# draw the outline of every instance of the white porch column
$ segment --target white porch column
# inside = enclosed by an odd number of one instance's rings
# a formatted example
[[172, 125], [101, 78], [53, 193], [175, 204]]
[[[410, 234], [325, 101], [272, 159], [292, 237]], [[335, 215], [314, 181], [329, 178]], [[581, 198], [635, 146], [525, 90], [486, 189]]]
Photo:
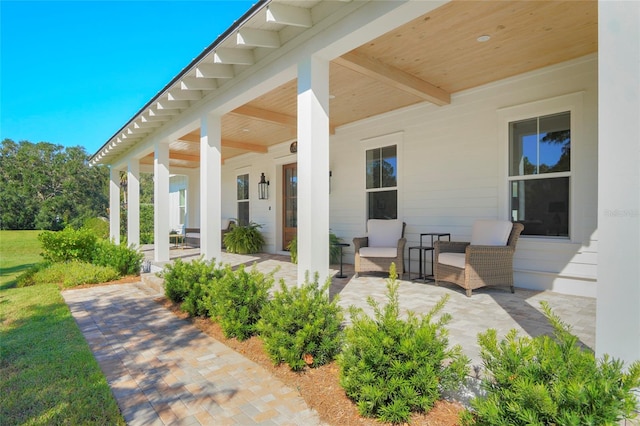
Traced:
[[199, 227], [200, 222], [199, 218], [200, 200], [200, 177], [199, 172], [188, 173], [187, 201], [187, 227]]
[[139, 160], [135, 159], [130, 159], [128, 162], [128, 171], [127, 182], [128, 186], [127, 191], [127, 212], [127, 236], [128, 244], [137, 247], [140, 245], [140, 195], [139, 166]]
[[221, 255], [221, 152], [221, 117], [207, 114], [201, 118], [200, 161], [200, 222], [201, 254], [208, 260], [215, 259], [219, 260]]
[[169, 237], [170, 228], [169, 207], [169, 183], [170, 179], [169, 166], [169, 147], [168, 143], [157, 143], [155, 146], [154, 159], [154, 260], [160, 262], [170, 260], [169, 252], [170, 248]]
[[109, 202], [109, 211], [110, 233], [110, 239], [114, 241], [116, 244], [120, 244], [120, 171], [112, 167], [110, 169]]
[[599, 57], [598, 98], [599, 129], [598, 176], [598, 277], [596, 323], [596, 353], [600, 356], [607, 353], [628, 363], [640, 359], [640, 261], [640, 175], [638, 171], [640, 160], [640, 86], [638, 78], [640, 74], [640, 2], [599, 1], [598, 6], [598, 53]]
[[324, 283], [329, 273], [329, 61], [316, 57], [307, 57], [298, 64], [298, 94], [297, 98], [298, 128], [298, 193], [298, 226], [297, 230], [298, 246], [298, 281], [301, 285], [307, 270], [312, 278], [315, 273], [319, 273], [320, 283]]

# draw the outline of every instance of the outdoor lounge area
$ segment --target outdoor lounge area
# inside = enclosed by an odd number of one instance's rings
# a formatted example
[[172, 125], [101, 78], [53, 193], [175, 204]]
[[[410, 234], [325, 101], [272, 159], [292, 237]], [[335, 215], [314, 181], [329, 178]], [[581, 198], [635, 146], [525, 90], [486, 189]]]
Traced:
[[[464, 352], [471, 360], [477, 374], [481, 365], [477, 334], [493, 327], [501, 337], [514, 328], [524, 335], [534, 336], [552, 332], [539, 308], [540, 301], [547, 301], [552, 308], [566, 323], [570, 324], [583, 345], [594, 351], [595, 345], [595, 324], [596, 300], [592, 298], [529, 290], [516, 288], [512, 295], [508, 287], [494, 288], [483, 288], [476, 290], [471, 298], [467, 297], [464, 290], [456, 285], [443, 283], [439, 287], [432, 282], [423, 283], [409, 280], [406, 276], [400, 283], [400, 305], [403, 310], [425, 313], [437, 303], [443, 295], [450, 295], [444, 310], [453, 316], [449, 326], [450, 344], [460, 344]], [[343, 271], [348, 277], [341, 279], [333, 277], [330, 291], [332, 296], [338, 296], [342, 307], [346, 308], [352, 305], [363, 308], [366, 312], [372, 313], [366, 298], [370, 296], [380, 303], [386, 302], [386, 280], [383, 273], [370, 273], [354, 278], [353, 264], [344, 264]], [[289, 256], [263, 253], [248, 255], [240, 255], [223, 252], [220, 262], [237, 266], [243, 264], [250, 266], [255, 265], [262, 272], [269, 272], [279, 268], [275, 276], [277, 280], [284, 279], [288, 285], [295, 285], [297, 278], [297, 265], [290, 262]], [[179, 258], [186, 261], [199, 258], [199, 249], [171, 249], [171, 261]], [[167, 262], [157, 264], [153, 262], [153, 245], [146, 245], [142, 247], [146, 259], [159, 268]], [[340, 265], [332, 265], [331, 272], [332, 276], [338, 272]]]

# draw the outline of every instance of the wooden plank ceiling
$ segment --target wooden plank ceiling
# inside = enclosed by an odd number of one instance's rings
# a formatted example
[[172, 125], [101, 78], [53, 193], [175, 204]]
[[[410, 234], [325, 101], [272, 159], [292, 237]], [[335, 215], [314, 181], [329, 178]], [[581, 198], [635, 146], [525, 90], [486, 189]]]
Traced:
[[[540, 68], [597, 52], [597, 1], [453, 1], [392, 31], [334, 60], [330, 66], [330, 124], [332, 128], [424, 101], [445, 105], [449, 103], [451, 94]], [[223, 160], [249, 152], [266, 152], [269, 146], [296, 139], [296, 81], [293, 80], [224, 116], [222, 122], [222, 152]], [[171, 166], [199, 167], [199, 129], [185, 135], [170, 145]], [[488, 41], [478, 42], [479, 36], [490, 36]], [[151, 156], [142, 163], [153, 163]]]

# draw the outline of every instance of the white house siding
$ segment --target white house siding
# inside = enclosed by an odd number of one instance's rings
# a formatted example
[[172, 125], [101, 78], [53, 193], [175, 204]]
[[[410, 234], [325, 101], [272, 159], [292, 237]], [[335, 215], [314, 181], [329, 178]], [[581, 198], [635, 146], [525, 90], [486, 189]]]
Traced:
[[[576, 93], [583, 98], [581, 125], [572, 136], [572, 236], [570, 241], [524, 237], [520, 240], [515, 260], [516, 286], [594, 297], [597, 261], [597, 57], [593, 55], [452, 95], [451, 105], [440, 107], [425, 103], [338, 128], [331, 138], [330, 166], [332, 173], [330, 204], [330, 229], [346, 243], [365, 232], [364, 152], [370, 141], [385, 136], [390, 140], [398, 140], [399, 186], [398, 214], [406, 223], [407, 246], [418, 245], [420, 232], [450, 232], [452, 240], [469, 240], [472, 222], [479, 218], [507, 218], [506, 146], [502, 146], [505, 129], [499, 123], [500, 111], [516, 106]], [[269, 252], [279, 251], [281, 215], [280, 211], [281, 165], [295, 161], [295, 156], [289, 154], [288, 143], [270, 149], [266, 155], [252, 154], [227, 161], [223, 168], [223, 216], [235, 217], [235, 177], [240, 172], [250, 174], [251, 220], [262, 224]], [[269, 200], [257, 200], [257, 183], [262, 171], [271, 182]], [[344, 250], [346, 262], [353, 262], [353, 246]], [[415, 262], [411, 270], [418, 270]]]
[[[184, 175], [172, 175], [170, 178], [169, 201], [170, 208], [169, 216], [170, 230], [179, 231], [187, 224], [180, 222], [179, 195], [179, 191], [188, 188], [188, 178]], [[190, 197], [187, 191], [187, 199]]]

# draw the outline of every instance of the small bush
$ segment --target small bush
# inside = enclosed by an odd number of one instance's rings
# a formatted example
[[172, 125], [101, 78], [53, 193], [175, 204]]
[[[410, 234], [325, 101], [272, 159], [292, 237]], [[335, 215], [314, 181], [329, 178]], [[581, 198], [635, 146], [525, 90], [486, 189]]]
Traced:
[[46, 260], [54, 262], [65, 262], [74, 260], [90, 262], [98, 239], [92, 231], [85, 229], [76, 230], [70, 227], [58, 232], [45, 231], [38, 235], [38, 239], [41, 241], [43, 250], [42, 256]]
[[[202, 285], [220, 277], [221, 273], [216, 268], [215, 261], [206, 261], [201, 257], [190, 262], [184, 262], [180, 259], [176, 259], [173, 264], [167, 264], [161, 274], [164, 279], [165, 296], [174, 302], [181, 303], [189, 296], [190, 301], [186, 307], [188, 312], [194, 313], [200, 309], [197, 304], [203, 295]], [[201, 285], [195, 287], [196, 283]]]
[[240, 340], [245, 340], [256, 333], [256, 325], [260, 317], [261, 311], [268, 299], [268, 293], [274, 283], [273, 272], [266, 275], [253, 268], [248, 272], [242, 264], [236, 271], [232, 271], [230, 266], [226, 266], [224, 275], [218, 280], [215, 304], [213, 303], [212, 316], [220, 325], [226, 337], [235, 337]]
[[16, 279], [16, 288], [25, 287], [35, 285], [34, 275], [39, 272], [47, 268], [51, 265], [51, 262], [46, 261], [33, 265], [19, 275]]
[[152, 232], [141, 232], [140, 235], [140, 244], [153, 244], [154, 242], [154, 233]]
[[232, 253], [245, 254], [256, 253], [261, 251], [262, 247], [265, 243], [264, 238], [260, 232], [261, 225], [252, 222], [247, 225], [240, 226], [240, 225], [234, 227], [224, 235], [224, 244], [228, 252]]
[[307, 365], [315, 367], [331, 362], [341, 348], [342, 338], [341, 324], [343, 317], [343, 313], [337, 302], [337, 297], [330, 301], [328, 291], [331, 280], [327, 279], [323, 287], [319, 287], [317, 273], [314, 281], [309, 283], [308, 276], [302, 286], [289, 288], [280, 280], [280, 290], [275, 293], [273, 299], [268, 302], [262, 311], [261, 318], [257, 326], [258, 331], [264, 342], [265, 348], [274, 364], [286, 363], [295, 371], [301, 370]]
[[595, 425], [616, 424], [624, 418], [631, 416], [638, 403], [632, 389], [640, 387], [640, 362], [632, 363], [625, 374], [623, 363], [605, 356], [598, 361], [592, 352], [581, 348], [578, 344], [578, 338], [572, 334], [569, 326], [553, 313], [547, 303], [541, 302], [543, 313], [554, 329], [554, 336], [518, 337], [516, 330], [512, 330], [498, 343], [495, 330], [491, 329], [477, 336], [486, 373], [481, 385], [486, 391], [486, 396], [475, 398], [472, 402], [473, 412], [468, 411], [462, 414], [463, 425]]
[[92, 217], [85, 220], [83, 224], [81, 229], [86, 230], [92, 233], [97, 237], [103, 239], [108, 239], [110, 230], [109, 229], [109, 223], [106, 219], [98, 217]]
[[118, 245], [108, 240], [98, 240], [95, 245], [91, 260], [93, 264], [101, 266], [108, 266], [112, 267], [122, 275], [139, 275], [144, 255], [133, 247], [129, 247], [124, 243]]
[[406, 422], [413, 411], [428, 412], [439, 398], [443, 390], [456, 387], [464, 381], [468, 371], [468, 360], [462, 353], [459, 345], [448, 350], [447, 331], [444, 326], [450, 321], [450, 314], [442, 314], [436, 322], [432, 320], [442, 309], [448, 298], [444, 296], [426, 315], [419, 317], [409, 311], [406, 320], [400, 319], [395, 265], [392, 265], [388, 282], [388, 304], [382, 309], [370, 296], [367, 303], [374, 309], [374, 318], [368, 317], [361, 308], [350, 307], [352, 325], [345, 330], [345, 348], [338, 358], [340, 369], [340, 383], [346, 393], [357, 405], [360, 414], [367, 417], [375, 417], [381, 421], [395, 423]]
[[41, 268], [27, 277], [22, 277], [18, 278], [18, 285], [22, 286], [46, 284], [56, 284], [61, 288], [66, 288], [73, 287], [84, 284], [92, 284], [108, 282], [120, 278], [119, 274], [112, 267], [106, 266], [99, 266], [84, 262], [76, 261], [54, 263]]

